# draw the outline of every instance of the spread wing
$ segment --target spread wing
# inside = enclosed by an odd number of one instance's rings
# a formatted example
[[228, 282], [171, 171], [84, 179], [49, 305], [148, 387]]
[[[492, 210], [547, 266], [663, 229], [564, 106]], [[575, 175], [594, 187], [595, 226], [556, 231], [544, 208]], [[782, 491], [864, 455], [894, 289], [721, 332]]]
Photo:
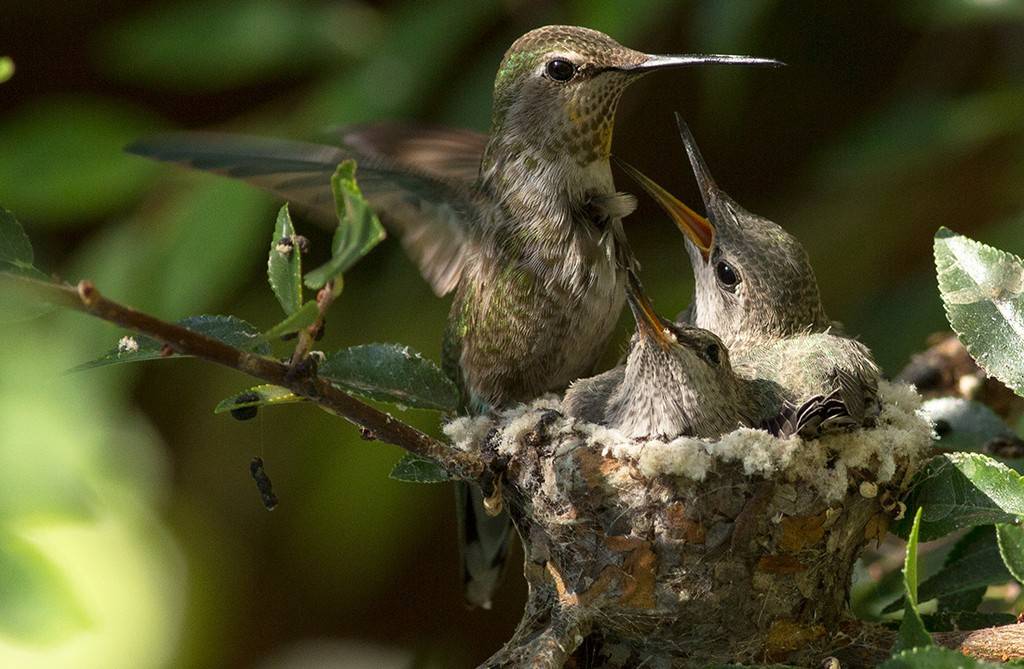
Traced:
[[328, 131], [328, 138], [364, 156], [388, 160], [400, 165], [414, 168], [430, 175], [468, 185], [476, 181], [488, 138], [486, 134], [464, 129], [454, 129], [390, 121], [342, 127]]
[[326, 220], [335, 221], [335, 207], [330, 188], [330, 180], [339, 162], [352, 157], [358, 161], [357, 179], [362, 190], [389, 230], [397, 236], [437, 295], [445, 295], [457, 285], [473, 236], [471, 231], [478, 223], [477, 197], [467, 184], [377, 156], [367, 156], [350, 149], [294, 141], [215, 133], [174, 133], [141, 139], [126, 149], [132, 153], [240, 179], [283, 198]]

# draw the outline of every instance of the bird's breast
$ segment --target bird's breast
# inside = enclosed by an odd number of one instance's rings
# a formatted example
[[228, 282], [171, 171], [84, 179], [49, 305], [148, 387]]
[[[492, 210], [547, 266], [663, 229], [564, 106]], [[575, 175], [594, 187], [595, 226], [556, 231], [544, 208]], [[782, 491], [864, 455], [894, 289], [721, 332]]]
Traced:
[[481, 257], [469, 265], [463, 280], [467, 282], [466, 302], [455, 307], [467, 315], [462, 333], [459, 364], [463, 381], [469, 396], [492, 407], [532, 399], [547, 392], [561, 391], [573, 380], [592, 373], [607, 343], [624, 303], [624, 277], [616, 265], [614, 249], [610, 237], [596, 245], [588, 240], [569, 239], [558, 248], [552, 243], [498, 263]]

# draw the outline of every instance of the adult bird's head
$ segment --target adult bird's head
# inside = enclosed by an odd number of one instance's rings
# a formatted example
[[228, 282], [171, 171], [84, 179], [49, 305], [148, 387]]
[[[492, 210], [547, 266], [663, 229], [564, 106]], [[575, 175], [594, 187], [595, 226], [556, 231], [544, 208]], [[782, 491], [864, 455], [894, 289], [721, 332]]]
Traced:
[[688, 127], [677, 114], [679, 129], [707, 210], [707, 219], [695, 212], [637, 169], [620, 160], [619, 165], [659, 203], [684, 235], [695, 278], [694, 312], [690, 322], [720, 335], [731, 348], [737, 343], [792, 335], [811, 328], [827, 327], [829, 322], [822, 305], [815, 275], [803, 246], [776, 223], [745, 210], [716, 184]]
[[[609, 156], [615, 112], [623, 89], [642, 76], [657, 70], [713, 63], [778, 66], [778, 61], [740, 56], [718, 55], [650, 55], [624, 47], [610, 37], [598, 31], [574, 26], [548, 26], [533, 30], [519, 38], [507, 51], [500, 65], [495, 81], [491, 140], [505, 152], [531, 154], [537, 160], [570, 158], [582, 166]], [[485, 168], [501, 158], [492, 146], [485, 161]]]

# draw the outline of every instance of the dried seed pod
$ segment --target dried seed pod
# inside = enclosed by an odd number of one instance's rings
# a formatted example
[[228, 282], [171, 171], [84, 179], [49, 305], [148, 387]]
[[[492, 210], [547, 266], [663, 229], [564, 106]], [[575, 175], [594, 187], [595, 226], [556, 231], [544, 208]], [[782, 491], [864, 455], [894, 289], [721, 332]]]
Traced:
[[273, 510], [278, 505], [278, 499], [272, 488], [272, 483], [263, 468], [264, 464], [262, 458], [257, 456], [253, 458], [250, 464], [250, 473], [257, 486], [263, 504], [267, 510]]

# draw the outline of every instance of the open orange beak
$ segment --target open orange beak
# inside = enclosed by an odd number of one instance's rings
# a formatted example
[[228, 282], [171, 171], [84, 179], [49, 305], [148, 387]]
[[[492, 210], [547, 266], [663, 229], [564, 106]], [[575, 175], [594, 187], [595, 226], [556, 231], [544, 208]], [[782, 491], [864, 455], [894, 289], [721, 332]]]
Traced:
[[715, 229], [708, 219], [698, 214], [658, 184], [631, 165], [620, 159], [616, 158], [616, 163], [650, 195], [670, 217], [679, 229], [698, 249], [706, 260], [709, 256], [714, 240]]
[[667, 349], [671, 344], [675, 343], [673, 337], [662, 319], [654, 309], [649, 299], [644, 292], [639, 280], [633, 272], [628, 272], [627, 293], [627, 300], [637, 324], [638, 330], [642, 336], [653, 338], [662, 348]]

